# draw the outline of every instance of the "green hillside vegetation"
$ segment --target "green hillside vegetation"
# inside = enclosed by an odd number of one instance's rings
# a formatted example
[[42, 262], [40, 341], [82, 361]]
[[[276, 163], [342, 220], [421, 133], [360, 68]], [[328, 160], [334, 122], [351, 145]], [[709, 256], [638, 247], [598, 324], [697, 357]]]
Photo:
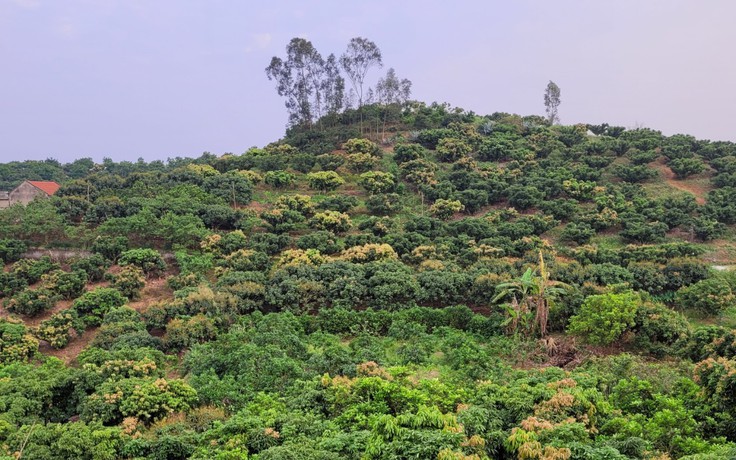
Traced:
[[[736, 215], [736, 144], [605, 125], [551, 125], [546, 118], [499, 113], [483, 116], [444, 104], [370, 103], [289, 127], [283, 140], [241, 153], [147, 162], [31, 161], [0, 164], [0, 190], [9, 190], [25, 179], [58, 181], [62, 188], [52, 197], [0, 211], [0, 298], [0, 458], [47, 459], [624, 459], [715, 459], [736, 457], [736, 275], [719, 267], [733, 264]], [[33, 247], [52, 256], [23, 257]]]

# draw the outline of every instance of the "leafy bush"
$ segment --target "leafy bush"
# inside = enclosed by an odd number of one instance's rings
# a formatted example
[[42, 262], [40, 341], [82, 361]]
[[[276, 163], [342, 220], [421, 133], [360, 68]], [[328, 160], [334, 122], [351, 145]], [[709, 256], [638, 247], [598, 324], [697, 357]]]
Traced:
[[10, 272], [4, 272], [0, 271], [0, 298], [10, 296], [27, 288], [29, 283], [23, 278], [18, 276], [14, 273]]
[[[175, 412], [187, 412], [197, 400], [197, 392], [181, 380], [168, 380], [161, 378], [151, 381], [135, 378], [116, 381], [108, 381], [99, 386], [96, 392], [88, 398], [82, 409], [82, 418], [86, 420], [93, 419], [98, 419], [104, 423], [120, 423], [124, 417], [135, 417], [145, 423], [151, 423]], [[121, 394], [118, 398], [105, 398], [105, 394]]]
[[262, 213], [261, 213], [260, 217], [270, 225], [273, 229], [273, 231], [280, 233], [294, 230], [300, 223], [305, 221], [305, 217], [299, 212], [288, 209], [273, 209]]
[[264, 176], [264, 183], [273, 187], [278, 188], [284, 188], [294, 183], [295, 179], [294, 175], [283, 170], [267, 171]]
[[241, 249], [225, 257], [220, 263], [224, 266], [231, 269], [239, 271], [265, 271], [269, 269], [271, 265], [271, 261], [267, 254], [262, 252], [248, 249]]
[[29, 259], [22, 259], [14, 263], [11, 267], [11, 272], [18, 277], [26, 280], [28, 284], [33, 284], [39, 281], [43, 275], [52, 271], [60, 268], [59, 264], [52, 262], [48, 256], [43, 256], [37, 260]]
[[371, 196], [367, 199], [365, 204], [367, 209], [371, 214], [384, 216], [393, 214], [401, 210], [402, 206], [400, 196], [395, 193], [390, 193], [388, 194], [380, 194]]
[[640, 243], [653, 243], [662, 241], [664, 238], [668, 229], [667, 225], [661, 222], [647, 222], [642, 219], [634, 218], [623, 221], [623, 228], [620, 233], [621, 236], [628, 241]]
[[39, 289], [27, 289], [20, 292], [5, 301], [5, 307], [11, 312], [29, 316], [34, 316], [51, 309], [59, 298], [53, 292], [46, 289], [41, 288]]
[[324, 154], [316, 157], [316, 161], [318, 166], [324, 171], [334, 171], [344, 164], [345, 160], [343, 156], [335, 154]]
[[126, 251], [121, 254], [118, 262], [121, 266], [132, 265], [138, 267], [148, 276], [154, 276], [162, 274], [166, 269], [166, 264], [158, 251], [151, 249], [141, 248], [143, 249], [134, 249]]
[[69, 300], [77, 297], [82, 293], [88, 280], [88, 276], [86, 272], [80, 270], [72, 272], [65, 272], [61, 270], [56, 270], [42, 276], [41, 281], [42, 287], [60, 296], [61, 298]]
[[394, 159], [396, 163], [401, 164], [410, 161], [420, 159], [426, 157], [426, 150], [422, 146], [418, 144], [405, 143], [397, 145], [394, 149]]
[[315, 249], [324, 254], [333, 254], [342, 250], [343, 246], [333, 233], [326, 231], [315, 231], [300, 237], [296, 242], [297, 248], [304, 250], [311, 249]]
[[280, 195], [275, 204], [277, 208], [292, 210], [299, 213], [307, 217], [314, 213], [314, 205], [309, 195]]
[[87, 292], [74, 301], [72, 307], [82, 318], [86, 324], [93, 325], [99, 325], [103, 316], [110, 310], [125, 304], [127, 300], [118, 290], [111, 288], [98, 288]]
[[35, 333], [38, 338], [46, 341], [54, 348], [58, 349], [63, 348], [67, 345], [71, 338], [70, 332], [73, 328], [79, 335], [83, 332], [85, 328], [84, 322], [80, 320], [76, 311], [72, 309], [65, 309], [53, 315], [47, 320], [42, 321]]
[[726, 229], [726, 226], [716, 220], [702, 216], [692, 219], [691, 226], [693, 232], [697, 238], [703, 241], [707, 241], [715, 239], [723, 235]]
[[560, 237], [562, 241], [571, 241], [580, 244], [586, 244], [596, 233], [594, 229], [589, 224], [582, 222], [578, 223], [572, 222], [564, 227]]
[[460, 201], [456, 200], [452, 200], [438, 199], [431, 205], [429, 210], [432, 215], [437, 218], [441, 220], [447, 220], [451, 218], [455, 213], [460, 212], [464, 210], [464, 206]]
[[92, 254], [91, 256], [74, 261], [71, 265], [72, 272], [80, 270], [85, 272], [89, 280], [94, 282], [102, 280], [106, 271], [109, 266], [109, 264], [103, 255], [99, 254]]
[[364, 153], [357, 153], [348, 155], [346, 163], [349, 170], [354, 173], [363, 173], [370, 170], [374, 167], [376, 162], [376, 158], [370, 154]]
[[0, 319], [0, 364], [4, 365], [16, 362], [25, 362], [32, 358], [38, 351], [38, 341], [32, 337], [22, 323], [18, 323], [5, 319]]
[[307, 178], [310, 188], [324, 192], [335, 190], [345, 182], [335, 171], [322, 171], [313, 173], [307, 174]]
[[316, 162], [315, 156], [308, 154], [298, 154], [291, 157], [289, 164], [293, 169], [302, 173], [308, 173], [312, 169]]
[[632, 274], [633, 278], [632, 286], [635, 290], [648, 292], [649, 294], [656, 295], [660, 294], [667, 289], [667, 278], [663, 272], [663, 266], [653, 262], [644, 261], [642, 262], [632, 262], [627, 267], [628, 271]]
[[515, 208], [523, 210], [539, 206], [544, 198], [544, 193], [536, 188], [529, 186], [514, 185], [508, 188], [508, 194], [509, 204]]
[[472, 148], [469, 144], [462, 140], [448, 137], [439, 140], [436, 147], [437, 156], [440, 161], [447, 162], [454, 162], [471, 154], [472, 152]]
[[374, 194], [391, 192], [394, 188], [395, 185], [394, 176], [391, 174], [378, 171], [369, 171], [371, 172], [362, 173], [357, 183], [366, 190], [369, 194], [374, 195]]
[[138, 266], [125, 266], [117, 274], [108, 274], [108, 278], [111, 282], [110, 287], [114, 288], [130, 300], [133, 300], [139, 298], [141, 291], [145, 286], [145, 279], [143, 271]]
[[315, 214], [310, 221], [310, 226], [317, 229], [330, 231], [336, 233], [342, 233], [347, 231], [353, 226], [349, 216], [346, 214], [335, 211], [326, 211]]
[[587, 297], [583, 303], [578, 314], [572, 317], [567, 329], [569, 333], [580, 335], [588, 342], [595, 345], [608, 345], [617, 340], [623, 332], [635, 325], [635, 319], [641, 300], [638, 295], [630, 291], [623, 293], [609, 293]]
[[0, 239], [0, 259], [5, 265], [19, 260], [24, 252], [27, 250], [27, 245], [23, 241], [15, 239], [4, 239]]
[[701, 159], [695, 158], [675, 158], [668, 162], [668, 166], [672, 169], [678, 179], [683, 179], [689, 176], [703, 172], [706, 168], [705, 164]]
[[673, 354], [675, 345], [687, 340], [690, 334], [690, 328], [688, 320], [681, 314], [663, 306], [645, 303], [639, 307], [636, 316], [634, 329], [635, 335], [634, 343], [637, 349], [650, 353], [658, 357], [662, 357]]
[[328, 197], [317, 204], [319, 209], [336, 211], [346, 213], [358, 205], [358, 201], [356, 197], [347, 195], [337, 195]]
[[706, 315], [717, 315], [728, 307], [732, 305], [735, 297], [729, 285], [725, 280], [715, 277], [702, 280], [678, 290], [676, 298], [677, 305], [681, 308], [689, 310], [693, 310]]
[[169, 322], [166, 327], [166, 334], [164, 342], [170, 350], [179, 350], [190, 347], [194, 344], [212, 340], [216, 337], [217, 330], [211, 320], [200, 313], [199, 315], [186, 319], [174, 319]]
[[106, 258], [108, 260], [115, 262], [121, 254], [129, 248], [129, 243], [127, 238], [122, 236], [112, 237], [114, 236], [98, 236], [92, 244], [92, 252], [99, 254]]
[[675, 257], [668, 261], [664, 267], [663, 272], [667, 280], [667, 289], [675, 291], [685, 286], [688, 286], [708, 277], [710, 273], [709, 267], [702, 261], [692, 257]]
[[369, 140], [364, 138], [353, 138], [346, 141], [343, 147], [347, 154], [357, 154], [359, 153], [364, 154], [379, 155], [381, 151], [379, 147], [376, 144]]
[[651, 168], [646, 165], [618, 165], [613, 168], [613, 173], [622, 180], [626, 182], [635, 183], [642, 182], [657, 177], [658, 173], [655, 169]]

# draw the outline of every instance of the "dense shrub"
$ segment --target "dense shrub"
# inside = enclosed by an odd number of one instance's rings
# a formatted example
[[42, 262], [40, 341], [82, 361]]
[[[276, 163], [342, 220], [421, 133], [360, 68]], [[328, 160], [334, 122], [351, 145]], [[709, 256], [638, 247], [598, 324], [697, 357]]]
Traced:
[[58, 349], [63, 348], [67, 345], [71, 338], [70, 332], [74, 330], [77, 334], [81, 334], [85, 330], [84, 322], [80, 320], [76, 311], [72, 309], [66, 309], [55, 314], [48, 319], [41, 322], [35, 334], [38, 338], [47, 342], [54, 348]]
[[382, 194], [374, 195], [367, 199], [365, 203], [367, 209], [371, 214], [383, 216], [393, 214], [400, 211], [402, 207], [400, 196], [395, 193], [390, 193], [388, 194]]
[[356, 197], [347, 195], [337, 195], [328, 197], [318, 203], [317, 206], [319, 209], [336, 211], [346, 213], [358, 205], [358, 201]]
[[644, 303], [637, 311], [634, 328], [635, 336], [634, 344], [638, 350], [650, 353], [658, 357], [662, 357], [674, 354], [675, 346], [687, 340], [690, 334], [690, 326], [687, 319], [681, 314], [663, 306]]
[[217, 332], [215, 327], [211, 320], [203, 315], [200, 314], [187, 319], [174, 319], [169, 322], [166, 327], [166, 335], [164, 338], [164, 342], [169, 349], [174, 350], [179, 350], [192, 346], [193, 344], [200, 343], [214, 339]]
[[405, 143], [395, 146], [394, 151], [394, 159], [396, 163], [401, 164], [410, 161], [420, 159], [426, 157], [426, 150], [422, 146], [418, 144]]
[[282, 170], [273, 170], [267, 172], [264, 176], [264, 183], [273, 187], [278, 188], [284, 188], [294, 183], [296, 177], [292, 174]]
[[118, 291], [130, 300], [133, 300], [139, 298], [141, 292], [145, 285], [145, 279], [143, 271], [138, 266], [124, 266], [118, 273], [112, 274], [108, 274], [107, 278], [111, 282], [110, 286]]
[[11, 312], [29, 316], [34, 316], [51, 309], [59, 298], [57, 295], [47, 289], [39, 288], [41, 289], [27, 289], [19, 292], [12, 297], [6, 300], [4, 306]]
[[515, 208], [523, 210], [539, 206], [544, 198], [544, 193], [536, 188], [529, 186], [514, 185], [508, 188], [508, 196], [509, 204]]
[[472, 152], [472, 147], [463, 140], [449, 137], [447, 137], [439, 140], [436, 147], [437, 156], [440, 161], [447, 162], [454, 162], [471, 154]]
[[37, 260], [29, 259], [22, 259], [14, 263], [11, 267], [11, 272], [16, 276], [25, 280], [29, 284], [33, 284], [39, 281], [43, 275], [52, 271], [60, 268], [59, 264], [52, 262], [48, 256], [43, 256]]
[[728, 307], [732, 305], [735, 297], [729, 285], [725, 280], [715, 277], [702, 280], [688, 286], [682, 287], [677, 293], [676, 301], [678, 306], [683, 309], [692, 310], [707, 315], [717, 315]]
[[613, 168], [613, 173], [622, 180], [626, 182], [635, 183], [642, 182], [657, 177], [658, 173], [655, 169], [651, 168], [646, 165], [619, 165]]
[[353, 138], [346, 141], [343, 147], [347, 154], [364, 154], [379, 155], [381, 151], [379, 147], [373, 142], [367, 139], [363, 138]]
[[562, 241], [571, 241], [580, 244], [586, 244], [596, 233], [594, 229], [588, 224], [583, 222], [579, 223], [572, 222], [565, 226], [560, 236]]
[[334, 171], [344, 164], [345, 160], [343, 156], [335, 154], [324, 154], [316, 157], [316, 161], [318, 166], [324, 171]]
[[437, 218], [441, 220], [447, 220], [451, 218], [454, 214], [460, 212], [464, 210], [464, 205], [460, 201], [456, 200], [452, 200], [438, 199], [431, 205], [429, 210], [432, 215]]
[[348, 155], [346, 165], [349, 170], [354, 173], [364, 173], [371, 170], [375, 165], [376, 159], [373, 155], [365, 153], [356, 153], [354, 154]]
[[706, 168], [705, 162], [697, 158], [677, 158], [668, 162], [668, 166], [672, 169], [678, 179], [683, 179], [689, 176], [703, 172]]
[[24, 252], [27, 250], [27, 245], [23, 241], [15, 239], [0, 239], [0, 259], [5, 265], [19, 260]]
[[109, 266], [109, 263], [102, 254], [91, 254], [93, 255], [72, 262], [71, 267], [72, 271], [80, 270], [85, 272], [89, 280], [95, 282], [100, 281], [103, 279], [105, 272]]
[[307, 178], [310, 188], [324, 192], [335, 190], [346, 182], [335, 171], [322, 171], [308, 174]]
[[587, 342], [597, 345], [608, 345], [617, 340], [621, 334], [635, 325], [635, 319], [641, 300], [638, 295], [632, 292], [619, 293], [621, 294], [610, 293], [590, 296], [586, 298], [581, 307], [579, 313], [572, 317], [568, 328], [568, 332], [581, 335]]
[[27, 288], [29, 283], [23, 278], [18, 276], [14, 273], [10, 272], [0, 272], [0, 298], [10, 296]]
[[22, 362], [27, 361], [33, 357], [38, 351], [38, 341], [34, 339], [23, 324], [19, 322], [18, 323], [5, 319], [0, 319], [0, 364], [4, 365], [16, 362]]
[[41, 281], [42, 287], [56, 294], [62, 298], [67, 300], [74, 299], [82, 293], [88, 280], [88, 276], [85, 271], [79, 270], [72, 272], [65, 272], [61, 270], [56, 270], [42, 276]]
[[166, 264], [158, 251], [151, 249], [133, 249], [123, 252], [120, 256], [118, 263], [123, 266], [130, 265], [138, 267], [148, 276], [154, 276], [161, 275], [166, 269]]
[[129, 248], [129, 243], [128, 238], [121, 236], [99, 236], [94, 241], [91, 248], [92, 252], [99, 254], [106, 258], [108, 260], [115, 262], [121, 254]]
[[72, 306], [87, 324], [93, 325], [100, 324], [101, 320], [105, 313], [114, 308], [119, 307], [125, 304], [127, 300], [118, 290], [111, 288], [97, 288], [84, 294], [75, 300]]
[[666, 262], [663, 272], [667, 280], [667, 289], [675, 291], [682, 287], [690, 285], [707, 278], [710, 272], [709, 268], [703, 261], [690, 257], [676, 257]]

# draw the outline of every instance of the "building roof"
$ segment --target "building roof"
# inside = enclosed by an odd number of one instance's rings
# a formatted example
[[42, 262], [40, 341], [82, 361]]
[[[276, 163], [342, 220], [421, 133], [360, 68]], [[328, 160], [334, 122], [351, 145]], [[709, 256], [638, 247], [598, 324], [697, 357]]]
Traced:
[[0, 191], [0, 200], [9, 200], [9, 192], [5, 191]]
[[53, 181], [27, 181], [32, 185], [46, 193], [48, 195], [53, 195], [60, 188], [59, 184]]

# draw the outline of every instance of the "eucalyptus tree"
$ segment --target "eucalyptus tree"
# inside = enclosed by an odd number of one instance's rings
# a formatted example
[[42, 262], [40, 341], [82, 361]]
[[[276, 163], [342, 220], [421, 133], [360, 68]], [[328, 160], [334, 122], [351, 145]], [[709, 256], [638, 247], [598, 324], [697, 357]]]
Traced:
[[561, 92], [559, 86], [550, 80], [546, 88], [544, 96], [544, 102], [546, 109], [547, 118], [550, 124], [554, 124], [559, 121], [558, 108], [561, 102], [560, 98]]
[[389, 113], [398, 116], [401, 108], [408, 100], [411, 94], [411, 90], [412, 82], [407, 79], [399, 79], [396, 75], [394, 68], [389, 68], [385, 76], [377, 81], [376, 88], [377, 97], [379, 103], [385, 106], [383, 112], [383, 134], [385, 137], [385, 127]]
[[351, 83], [358, 97], [358, 108], [362, 107], [364, 100], [364, 85], [365, 79], [370, 69], [375, 66], [382, 67], [382, 55], [380, 50], [375, 43], [367, 39], [360, 37], [355, 37], [350, 40], [346, 52], [341, 55], [339, 61], [341, 66]]
[[363, 107], [366, 101], [372, 101], [374, 96], [374, 91], [370, 88], [364, 94], [364, 87], [365, 79], [370, 69], [376, 66], [380, 68], [383, 64], [381, 51], [373, 41], [360, 37], [356, 37], [350, 40], [346, 52], [340, 56], [340, 64], [352, 86], [350, 93], [346, 101], [346, 105], [352, 105], [353, 96], [357, 97], [357, 108], [360, 115], [360, 128], [362, 133], [363, 127]]

